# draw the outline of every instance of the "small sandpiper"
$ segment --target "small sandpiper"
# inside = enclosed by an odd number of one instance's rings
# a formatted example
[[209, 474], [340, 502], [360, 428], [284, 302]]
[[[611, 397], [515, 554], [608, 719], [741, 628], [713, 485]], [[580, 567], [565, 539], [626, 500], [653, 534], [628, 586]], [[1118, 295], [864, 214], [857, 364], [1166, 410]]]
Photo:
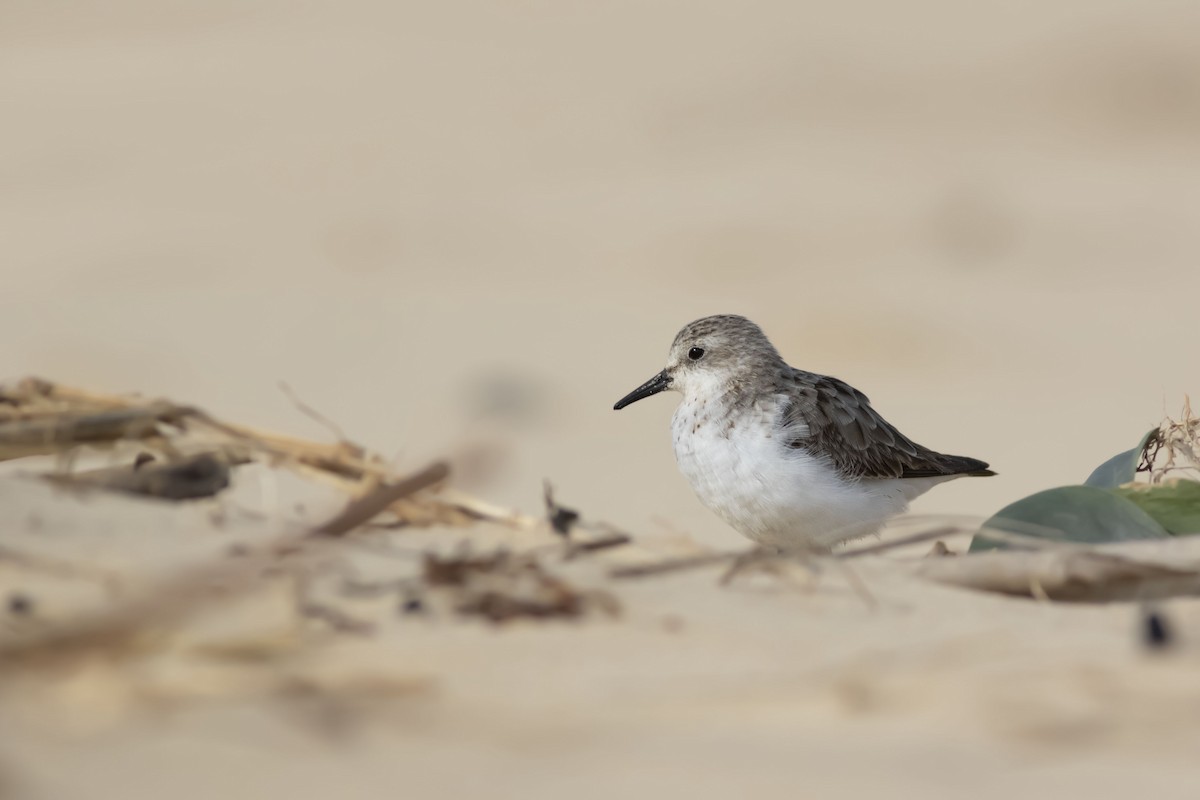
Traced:
[[760, 545], [787, 550], [824, 550], [843, 541], [876, 533], [887, 519], [906, 510], [909, 502], [937, 484], [962, 476], [992, 476], [987, 463], [973, 458], [941, 454], [911, 441], [873, 410], [864, 394], [838, 379], [789, 367], [758, 326], [742, 316], [721, 315], [702, 318], [685, 326], [674, 339], [664, 370], [614, 404], [615, 411], [664, 390], [681, 391], [683, 398], [671, 421], [676, 462], [701, 501], [731, 526]]

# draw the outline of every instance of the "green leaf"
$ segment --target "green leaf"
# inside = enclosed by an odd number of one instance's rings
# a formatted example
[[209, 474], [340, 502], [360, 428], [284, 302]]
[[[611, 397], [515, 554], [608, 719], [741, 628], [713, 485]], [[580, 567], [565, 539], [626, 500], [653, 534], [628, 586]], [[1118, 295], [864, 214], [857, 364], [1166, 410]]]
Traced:
[[1117, 494], [1135, 504], [1155, 520], [1172, 535], [1200, 534], [1200, 481], [1178, 479], [1154, 485], [1142, 484], [1114, 489]]
[[1158, 432], [1158, 428], [1154, 428], [1143, 436], [1137, 447], [1118, 454], [1109, 459], [1096, 468], [1086, 480], [1084, 485], [1102, 488], [1114, 488], [1133, 481], [1144, 449], [1149, 439]]
[[[1039, 492], [1007, 506], [986, 522], [984, 527], [1028, 535], [1052, 540], [1095, 543], [1164, 538], [1169, 536], [1163, 526], [1132, 502], [1109, 490], [1086, 486], [1066, 486]], [[973, 553], [1007, 546], [977, 533], [969, 549]]]

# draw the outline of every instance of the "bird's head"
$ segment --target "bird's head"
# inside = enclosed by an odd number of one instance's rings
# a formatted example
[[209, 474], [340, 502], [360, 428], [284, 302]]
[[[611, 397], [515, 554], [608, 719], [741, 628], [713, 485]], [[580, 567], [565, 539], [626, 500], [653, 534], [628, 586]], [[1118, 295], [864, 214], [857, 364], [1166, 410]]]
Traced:
[[747, 381], [753, 376], [782, 363], [778, 353], [758, 326], [744, 317], [733, 315], [718, 315], [699, 319], [688, 324], [676, 335], [663, 370], [616, 403], [614, 409], [619, 410], [641, 399], [668, 390], [680, 391], [686, 397], [702, 392], [710, 396], [716, 396]]

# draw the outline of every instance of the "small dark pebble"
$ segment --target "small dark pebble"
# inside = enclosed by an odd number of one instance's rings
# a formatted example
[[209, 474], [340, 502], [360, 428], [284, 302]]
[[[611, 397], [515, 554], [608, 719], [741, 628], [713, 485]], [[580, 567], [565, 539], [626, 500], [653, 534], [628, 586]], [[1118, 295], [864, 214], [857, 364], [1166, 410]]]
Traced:
[[12, 614], [21, 616], [25, 616], [32, 613], [34, 606], [33, 600], [29, 596], [19, 593], [10, 594], [7, 601], [8, 612]]
[[1150, 649], [1163, 649], [1172, 644], [1173, 638], [1171, 630], [1165, 616], [1159, 611], [1150, 611], [1144, 615], [1142, 632], [1144, 645]]
[[410, 597], [403, 602], [401, 609], [404, 614], [414, 614], [423, 612], [425, 609], [424, 605], [421, 599], [417, 597]]

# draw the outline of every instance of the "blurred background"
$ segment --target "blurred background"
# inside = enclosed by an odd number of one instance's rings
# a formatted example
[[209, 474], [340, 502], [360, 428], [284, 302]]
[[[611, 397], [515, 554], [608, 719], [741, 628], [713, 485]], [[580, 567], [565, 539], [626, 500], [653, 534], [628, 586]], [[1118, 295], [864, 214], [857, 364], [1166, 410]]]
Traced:
[[681, 530], [708, 544], [741, 541], [699, 505], [674, 467], [667, 428], [674, 400], [660, 397], [615, 414], [611, 403], [658, 370], [677, 328], [706, 313], [742, 313], [759, 322], [794, 366], [834, 374], [864, 389], [885, 416], [924, 445], [990, 460], [999, 478], [957, 482], [919, 500], [916, 511], [986, 515], [1032, 490], [1082, 480], [1098, 462], [1129, 446], [1198, 387], [1195, 316], [1200, 295], [1200, 6], [1190, 2], [739, 2], [261, 2], [126, 0], [84, 5], [9, 0], [0, 7], [0, 363], [7, 378], [33, 374], [94, 389], [168, 395], [248, 423], [318, 437], [326, 433], [292, 406], [280, 380], [359, 441], [413, 466], [475, 441], [496, 442], [508, 456], [487, 497], [533, 510], [547, 476], [564, 502], [644, 534]]
[[[469, 488], [486, 499], [536, 512], [547, 477], [563, 503], [637, 534], [733, 548], [745, 543], [697, 501], [674, 466], [668, 427], [676, 396], [656, 397], [615, 414], [612, 403], [660, 369], [676, 330], [701, 315], [739, 312], [759, 322], [793, 366], [836, 375], [865, 390], [883, 415], [926, 446], [991, 461], [998, 478], [957, 481], [919, 499], [915, 512], [983, 517], [1038, 489], [1078, 482], [1200, 391], [1196, 318], [1200, 303], [1200, 4], [1183, 0], [926, 0], [829, 3], [656, 1], [112, 0], [102, 3], [0, 2], [0, 378], [35, 375], [100, 391], [165, 395], [247, 424], [323, 439], [333, 434], [300, 411], [280, 384], [404, 470], [481, 444], [503, 455], [491, 480]], [[922, 797], [1013, 798], [1084, 777], [1093, 796], [1194, 795], [1195, 661], [1145, 659], [1135, 651], [1135, 609], [1046, 606], [911, 583], [881, 571], [868, 582], [885, 602], [878, 613], [828, 577], [818, 593], [713, 591], [712, 574], [629, 585], [626, 624], [492, 629], [408, 622], [356, 651], [379, 674], [435, 676], [432, 698], [401, 705], [392, 735], [333, 745], [248, 701], [149, 716], [157, 723], [47, 747], [9, 721], [0, 758], [0, 797], [27, 797], [29, 788], [121, 786], [127, 796], [278, 796], [376, 796], [404, 785], [477, 794], [520, 785], [534, 796], [781, 794], [880, 797], [907, 785]], [[58, 716], [122, 700], [101, 663], [96, 680], [68, 684]], [[209, 672], [167, 673], [198, 696], [213, 690]], [[71, 536], [49, 525], [43, 535], [70, 552]], [[167, 550], [169, 529], [137, 531]], [[146, 556], [116, 550], [118, 564]]]

